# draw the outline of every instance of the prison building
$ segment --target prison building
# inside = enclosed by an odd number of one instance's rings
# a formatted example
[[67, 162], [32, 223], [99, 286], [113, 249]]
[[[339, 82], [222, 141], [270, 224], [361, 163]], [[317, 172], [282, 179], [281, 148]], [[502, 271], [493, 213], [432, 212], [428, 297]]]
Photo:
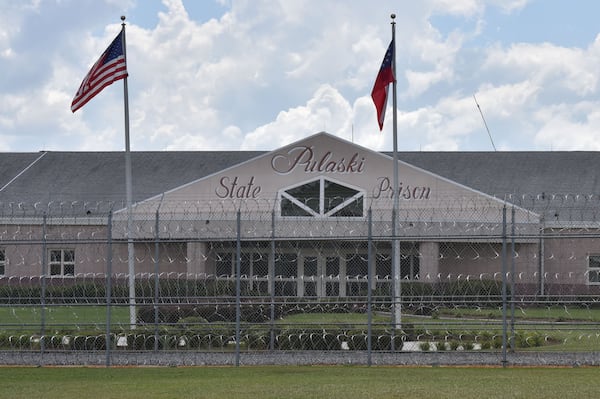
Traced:
[[394, 184], [394, 154], [375, 151], [323, 132], [271, 151], [200, 151], [132, 152], [133, 204], [129, 213], [126, 201], [124, 153], [120, 152], [78, 152], [0, 153], [0, 274], [2, 281], [43, 276], [63, 279], [128, 273], [128, 236], [133, 240], [135, 273], [183, 277], [232, 278], [238, 274], [259, 293], [275, 289], [277, 295], [326, 297], [364, 295], [370, 281], [373, 289], [388, 289], [395, 275], [405, 281], [435, 284], [463, 279], [497, 280], [508, 270], [522, 292], [537, 294], [559, 287], [562, 292], [589, 294], [598, 292], [600, 265], [600, 177], [600, 154], [593, 152], [398, 152], [398, 185]]

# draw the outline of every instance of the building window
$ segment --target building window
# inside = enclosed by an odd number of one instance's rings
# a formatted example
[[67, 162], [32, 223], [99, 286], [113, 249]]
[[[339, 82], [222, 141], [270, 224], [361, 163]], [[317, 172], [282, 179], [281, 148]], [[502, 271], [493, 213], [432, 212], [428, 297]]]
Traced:
[[419, 257], [411, 254], [406, 255], [401, 255], [400, 261], [401, 267], [401, 278], [407, 280], [418, 280], [419, 278], [420, 266]]
[[5, 251], [4, 249], [0, 249], [0, 276], [6, 275], [5, 274], [6, 270], [6, 262]]
[[[247, 276], [264, 277], [268, 275], [268, 255], [263, 253], [253, 252], [245, 252], [241, 254], [240, 271], [241, 276]], [[216, 276], [225, 277], [235, 276], [237, 267], [235, 254], [231, 252], [219, 252], [215, 260], [215, 272]]]
[[233, 275], [233, 261], [234, 257], [232, 253], [217, 253], [217, 257], [215, 261], [215, 274], [218, 276], [229, 276]]
[[275, 276], [283, 278], [293, 278], [297, 277], [298, 272], [298, 267], [297, 263], [298, 257], [295, 253], [280, 253], [275, 258]]
[[285, 189], [280, 192], [280, 206], [281, 216], [306, 217], [363, 217], [364, 213], [364, 192], [358, 189], [321, 177], [318, 179]]
[[600, 255], [588, 255], [588, 282], [591, 284], [600, 284]]
[[75, 250], [60, 249], [58, 250], [50, 250], [50, 260], [49, 264], [51, 276], [75, 276]]
[[408, 243], [401, 243], [400, 254], [400, 270], [401, 278], [407, 280], [419, 280], [420, 270], [420, 255], [418, 249], [418, 244], [414, 242]]

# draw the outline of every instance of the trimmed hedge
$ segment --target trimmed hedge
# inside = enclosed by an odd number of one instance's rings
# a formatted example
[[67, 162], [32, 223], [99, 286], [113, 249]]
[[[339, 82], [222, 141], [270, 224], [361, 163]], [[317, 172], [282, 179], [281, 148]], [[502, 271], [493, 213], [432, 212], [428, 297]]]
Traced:
[[[501, 299], [502, 283], [495, 280], [463, 280], [457, 281], [428, 283], [414, 282], [402, 282], [402, 299], [410, 303], [417, 299], [420, 303], [424, 299], [451, 304], [464, 301], [485, 301]], [[177, 303], [182, 298], [223, 297], [235, 297], [235, 281], [209, 278], [204, 280], [164, 279], [159, 280], [159, 296], [161, 301]], [[105, 279], [84, 279], [76, 278], [74, 279], [47, 280], [46, 303], [105, 303], [106, 299]], [[40, 304], [41, 290], [41, 282], [39, 278], [20, 285], [0, 284], [0, 304]], [[150, 303], [154, 297], [154, 282], [150, 280], [137, 280], [135, 290], [138, 303]], [[129, 296], [129, 287], [121, 282], [112, 285], [111, 300], [115, 303], [127, 303]], [[269, 297], [269, 293], [251, 287], [248, 281], [241, 281], [241, 296], [245, 298], [260, 297]], [[378, 303], [389, 301], [391, 285], [387, 285], [372, 291]], [[364, 299], [365, 291], [363, 296], [355, 298]]]
[[[153, 350], [158, 338], [157, 349], [162, 350], [231, 350], [235, 344], [235, 332], [231, 327], [206, 325], [199, 328], [183, 330], [171, 329], [160, 329], [157, 335], [149, 329], [145, 329], [111, 334], [111, 347], [115, 350], [123, 349], [132, 350]], [[340, 327], [323, 329], [315, 328], [298, 329], [294, 328], [273, 330], [274, 349], [300, 351], [344, 350], [367, 351], [368, 339], [367, 331], [359, 330], [348, 330]], [[40, 350], [43, 342], [45, 350], [101, 351], [106, 349], [106, 336], [97, 332], [85, 333], [81, 332], [76, 334], [66, 333], [43, 336], [28, 334], [0, 334], [0, 348], [16, 350]], [[501, 349], [502, 339], [497, 335], [467, 335], [449, 334], [445, 338], [439, 335], [418, 338], [403, 332], [393, 335], [388, 329], [373, 329], [371, 337], [371, 349], [375, 351], [391, 351], [394, 339], [394, 350], [402, 350], [405, 341], [434, 342], [439, 350], [456, 350], [461, 347], [467, 350], [473, 350], [473, 342], [479, 342], [482, 350]], [[243, 350], [269, 350], [271, 332], [267, 329], [259, 330], [254, 327], [240, 331], [240, 345]], [[552, 338], [535, 332], [519, 332], [515, 338], [516, 347], [521, 348], [539, 347], [556, 341]], [[117, 346], [118, 338], [125, 338], [127, 347]], [[442, 349], [439, 343], [446, 343]]]

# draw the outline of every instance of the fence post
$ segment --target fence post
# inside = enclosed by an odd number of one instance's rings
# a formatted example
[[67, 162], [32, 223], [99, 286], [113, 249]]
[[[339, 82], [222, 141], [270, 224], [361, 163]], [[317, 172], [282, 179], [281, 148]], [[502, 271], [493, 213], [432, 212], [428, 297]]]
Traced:
[[240, 365], [240, 332], [241, 310], [241, 212], [242, 211], [238, 210], [237, 215], [237, 226], [236, 249], [236, 318], [235, 339], [236, 343], [235, 356], [235, 363], [236, 367]]
[[43, 356], [45, 349], [45, 342], [44, 335], [45, 337], [46, 309], [46, 276], [48, 271], [47, 258], [47, 240], [46, 236], [47, 232], [47, 216], [45, 211], [43, 215], [42, 236], [42, 268], [40, 301], [41, 307], [40, 314], [41, 318], [40, 335], [40, 349], [41, 357], [40, 362], [44, 361], [43, 360]]
[[270, 340], [269, 347], [272, 352], [275, 348], [275, 333], [274, 329], [275, 321], [275, 211], [272, 211], [271, 218], [271, 232], [272, 230], [271, 239], [271, 247], [269, 263], [270, 263], [269, 274], [268, 279], [269, 283], [270, 299]]
[[516, 273], [515, 266], [515, 208], [513, 204], [511, 211], [511, 293], [510, 297], [511, 301], [511, 329], [510, 342], [511, 352], [515, 352], [515, 271]]
[[545, 256], [544, 241], [545, 220], [543, 214], [540, 222], [539, 239], [538, 261], [539, 263], [539, 294], [541, 297], [545, 296], [545, 277], [544, 279], [545, 267], [544, 260]]
[[505, 368], [507, 364], [507, 292], [507, 243], [507, 237], [506, 226], [507, 222], [506, 213], [506, 205], [504, 205], [502, 209], [502, 284], [502, 326], [503, 330], [502, 339], [502, 364]]
[[105, 364], [107, 368], [111, 366], [111, 318], [112, 276], [112, 208], [109, 212], [107, 224], [107, 254], [106, 277], [106, 326], [105, 343], [106, 357]]
[[372, 362], [372, 285], [373, 258], [372, 243], [372, 211], [370, 207], [368, 210], [368, 251], [367, 278], [368, 288], [367, 293], [368, 329], [367, 338], [367, 342], [368, 366], [371, 366]]
[[[391, 295], [392, 299], [392, 332], [391, 336], [392, 340], [391, 348], [392, 352], [395, 351], [395, 342], [396, 330], [401, 330], [402, 326], [401, 295], [401, 277], [400, 254], [400, 243], [397, 234], [397, 214], [396, 209], [392, 209], [392, 258], [393, 262], [392, 266], [393, 282]], [[397, 192], [393, 194], [397, 197]]]
[[160, 254], [159, 245], [159, 210], [157, 208], [155, 218], [155, 248], [154, 271], [154, 293], [153, 297], [154, 309], [154, 352], [158, 351], [158, 347], [159, 335], [158, 331], [159, 319], [159, 310], [158, 306], [159, 294], [159, 258]]

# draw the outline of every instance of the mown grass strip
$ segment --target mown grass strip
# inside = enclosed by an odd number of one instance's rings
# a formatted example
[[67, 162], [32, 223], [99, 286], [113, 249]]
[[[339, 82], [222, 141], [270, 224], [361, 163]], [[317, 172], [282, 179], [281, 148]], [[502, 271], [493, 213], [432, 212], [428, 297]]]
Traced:
[[17, 399], [37, 397], [64, 399], [87, 397], [99, 399], [106, 398], [258, 398], [266, 399], [275, 398], [299, 399], [304, 398], [391, 398], [395, 397], [420, 398], [542, 398], [547, 399], [568, 397], [575, 395], [579, 398], [597, 397], [600, 387], [597, 368], [471, 368], [429, 367], [421, 368], [399, 367], [309, 366], [272, 367], [133, 368], [0, 368], [4, 380], [0, 387], [0, 397]]

